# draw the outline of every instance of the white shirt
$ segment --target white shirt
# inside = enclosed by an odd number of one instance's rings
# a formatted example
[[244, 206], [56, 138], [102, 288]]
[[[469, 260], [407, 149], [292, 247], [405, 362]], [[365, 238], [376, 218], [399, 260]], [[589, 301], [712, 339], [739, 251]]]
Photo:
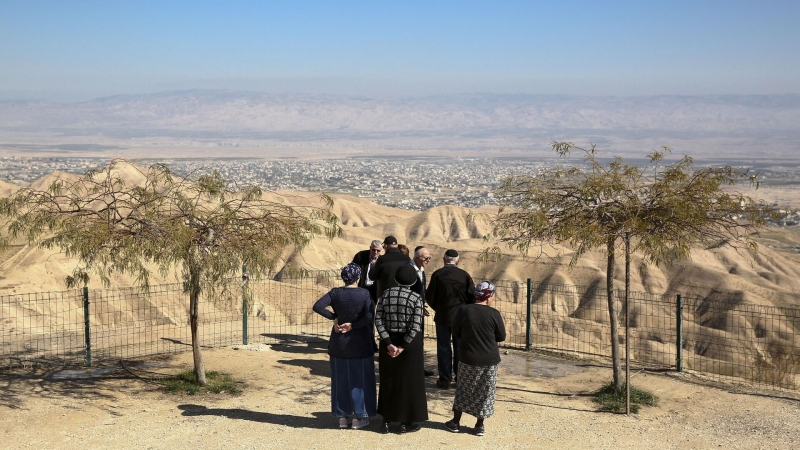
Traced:
[[374, 267], [376, 260], [371, 260], [369, 265], [368, 266], [367, 270], [367, 274], [365, 278], [365, 286], [370, 286], [374, 284], [374, 281], [370, 279], [368, 274], [370, 270]]

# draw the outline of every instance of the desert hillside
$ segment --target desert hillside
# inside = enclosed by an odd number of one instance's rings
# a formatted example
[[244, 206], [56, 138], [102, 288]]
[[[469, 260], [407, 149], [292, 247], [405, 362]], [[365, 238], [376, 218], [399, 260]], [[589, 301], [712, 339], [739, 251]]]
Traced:
[[[763, 306], [800, 308], [800, 259], [794, 250], [800, 240], [794, 229], [766, 229], [757, 255], [727, 247], [694, 250], [690, 259], [661, 267], [647, 266], [640, 255], [633, 255], [631, 283], [635, 296], [631, 308], [631, 324], [640, 331], [633, 337], [632, 347], [635, 359], [668, 366], [675, 362], [674, 326], [675, 294], [682, 294], [687, 300], [684, 346], [688, 353], [683, 358], [696, 369], [764, 381], [763, 367], [776, 367], [800, 345], [790, 310], [758, 309]], [[525, 257], [505, 247], [499, 261], [483, 264], [478, 261], [479, 254], [494, 242], [486, 242], [483, 237], [490, 231], [495, 209], [486, 207], [474, 210], [453, 206], [442, 206], [419, 212], [383, 207], [357, 197], [333, 194], [334, 212], [340, 219], [343, 230], [341, 236], [330, 240], [318, 238], [302, 251], [286, 248], [276, 272], [285, 269], [327, 270], [340, 268], [373, 240], [392, 235], [412, 249], [419, 244], [429, 248], [433, 256], [428, 272], [441, 268], [444, 251], [451, 247], [461, 252], [461, 266], [476, 279], [508, 280], [498, 292], [496, 305], [504, 314], [510, 342], [524, 342], [526, 334], [524, 298], [526, 278], [551, 287], [534, 293], [532, 333], [534, 345], [593, 354], [608, 354], [609, 328], [604, 295], [606, 256], [600, 252], [588, 253], [570, 268], [571, 249], [546, 246], [540, 258]], [[0, 293], [8, 302], [10, 320], [0, 325], [0, 332], [13, 334], [30, 325], [29, 312], [34, 314], [42, 330], [50, 329], [50, 324], [68, 323], [70, 311], [81, 308], [75, 302], [28, 304], [24, 293], [63, 291], [65, 276], [74, 269], [76, 262], [57, 252], [32, 247], [23, 242], [14, 242], [0, 254]], [[291, 324], [304, 333], [318, 324], [308, 305], [338, 281], [318, 278], [303, 288], [275, 280], [256, 280], [253, 313], [261, 321]], [[115, 314], [99, 314], [96, 319], [105, 327], [152, 325], [152, 320], [173, 326], [184, 322], [185, 306], [179, 299], [155, 297], [147, 301], [149, 313], [139, 318], [138, 296], [103, 307]], [[267, 200], [300, 207], [324, 204], [319, 193], [282, 191], [264, 193]], [[117, 169], [130, 186], [142, 182], [138, 168], [121, 165]], [[73, 175], [54, 173], [35, 181], [31, 186], [42, 190], [59, 178], [72, 179]], [[112, 277], [113, 287], [134, 286], [134, 279], [121, 273]], [[623, 262], [619, 260], [615, 277], [617, 288], [624, 288]], [[152, 284], [180, 282], [174, 273], [164, 278], [153, 276]], [[216, 303], [205, 306], [229, 311], [226, 306]], [[231, 324], [239, 321], [233, 306]], [[88, 287], [102, 288], [98, 281]], [[793, 385], [781, 379], [781, 385]]]
[[[391, 234], [410, 247], [424, 245], [430, 249], [434, 257], [428, 270], [434, 270], [442, 265], [441, 257], [446, 249], [455, 247], [462, 255], [460, 266], [472, 273], [474, 278], [521, 281], [530, 278], [535, 281], [585, 286], [603, 285], [605, 277], [605, 256], [599, 252], [587, 254], [572, 268], [568, 267], [571, 251], [564, 248], [546, 248], [547, 256], [539, 258], [525, 258], [505, 247], [503, 257], [495, 263], [481, 264], [477, 259], [480, 252], [493, 243], [484, 241], [483, 237], [490, 231], [494, 210], [486, 207], [473, 211], [462, 207], [444, 206], [418, 212], [380, 206], [362, 198], [334, 194], [334, 212], [340, 218], [343, 229], [341, 237], [331, 240], [318, 238], [302, 251], [287, 249], [280, 270], [285, 266], [314, 270], [338, 268], [347, 263], [357, 251], [367, 248], [370, 241]], [[638, 255], [634, 255], [632, 281], [633, 290], [657, 294], [680, 293], [689, 296], [703, 297], [714, 294], [727, 293], [748, 303], [779, 306], [800, 305], [800, 264], [791, 254], [774, 250], [779, 245], [762, 245], [757, 255], [728, 248], [696, 249], [688, 261], [678, 261], [667, 267], [645, 266]], [[3, 252], [0, 262], [0, 287], [4, 292], [13, 293], [63, 290], [65, 275], [71, 272], [75, 263], [59, 253], [31, 247], [22, 242], [16, 242]], [[318, 193], [281, 191], [265, 193], [265, 198], [276, 202], [298, 206], [322, 204]], [[795, 242], [798, 236], [786, 229], [769, 229], [765, 234], [765, 242]], [[77, 176], [63, 173], [53, 173], [31, 183], [32, 188], [45, 189], [57, 178], [72, 180]], [[143, 178], [138, 169], [121, 165], [118, 170], [131, 186], [140, 183]], [[114, 284], [127, 285], [132, 281], [124, 275], [116, 275]], [[7, 196], [16, 189], [13, 185], [0, 185], [0, 193]], [[618, 269], [616, 276], [621, 287], [623, 273]], [[173, 282], [178, 280], [169, 277], [158, 281]]]
[[7, 196], [19, 189], [19, 186], [2, 181], [0, 181], [0, 196]]

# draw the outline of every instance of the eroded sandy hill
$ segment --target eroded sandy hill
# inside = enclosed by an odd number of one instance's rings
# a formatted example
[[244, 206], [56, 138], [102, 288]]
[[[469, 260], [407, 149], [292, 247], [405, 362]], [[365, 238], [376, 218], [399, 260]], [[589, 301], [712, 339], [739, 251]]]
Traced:
[[[587, 253], [573, 268], [568, 267], [572, 252], [563, 247], [546, 247], [541, 255], [534, 248], [527, 259], [511, 249], [503, 248], [504, 254], [498, 261], [488, 264], [477, 263], [478, 255], [494, 242], [484, 242], [484, 236], [490, 232], [494, 208], [469, 209], [456, 206], [441, 206], [422, 212], [409, 211], [381, 206], [362, 198], [335, 194], [333, 211], [340, 219], [343, 229], [341, 237], [330, 241], [320, 237], [301, 253], [287, 248], [280, 271], [284, 266], [308, 269], [325, 269], [338, 268], [350, 261], [357, 251], [367, 248], [371, 240], [393, 235], [411, 248], [421, 244], [430, 248], [434, 257], [429, 270], [440, 268], [443, 251], [452, 247], [462, 253], [461, 266], [480, 278], [523, 280], [527, 278], [543, 282], [593, 286], [605, 284], [605, 255], [600, 252]], [[762, 245], [758, 254], [726, 247], [709, 250], [696, 249], [689, 260], [662, 267], [646, 266], [638, 255], [634, 255], [632, 266], [632, 289], [656, 294], [679, 293], [689, 296], [707, 296], [714, 293], [739, 293], [748, 303], [770, 305], [800, 305], [800, 270], [800, 263]], [[0, 286], [17, 291], [45, 291], [62, 289], [64, 275], [72, 270], [75, 263], [57, 253], [30, 248], [20, 242], [4, 252], [0, 268], [3, 272]], [[300, 206], [323, 206], [319, 193], [279, 191], [264, 193], [265, 198], [279, 203]], [[131, 185], [140, 184], [144, 179], [142, 171], [133, 165], [121, 164], [114, 169]], [[75, 180], [77, 175], [55, 172], [32, 183], [30, 187], [44, 190], [56, 179]], [[622, 261], [618, 263], [616, 277], [619, 286], [623, 281]], [[768, 232], [773, 236], [784, 231], [775, 229]], [[0, 185], [7, 192], [14, 187]]]
[[15, 192], [21, 187], [16, 185], [2, 181], [0, 181], [0, 197], [4, 197], [9, 195], [14, 192]]
[[[364, 199], [345, 195], [333, 195], [335, 211], [343, 227], [342, 236], [331, 240], [318, 238], [302, 251], [288, 248], [284, 251], [282, 264], [275, 268], [336, 269], [349, 262], [355, 253], [368, 247], [370, 241], [392, 235], [411, 248], [421, 244], [428, 247], [434, 257], [428, 269], [429, 273], [442, 266], [441, 257], [446, 249], [455, 248], [462, 254], [460, 266], [470, 272], [476, 280], [484, 279], [517, 281], [517, 287], [498, 296], [498, 304], [524, 302], [524, 283], [526, 279], [548, 284], [582, 286], [589, 295], [540, 295], [533, 299], [539, 312], [533, 329], [555, 333], [555, 338], [574, 343], [578, 351], [599, 352], [609, 341], [604, 293], [606, 257], [602, 252], [588, 252], [573, 267], [569, 266], [572, 250], [561, 247], [534, 248], [527, 259], [506, 247], [499, 261], [483, 264], [477, 261], [481, 252], [495, 242], [485, 242], [484, 237], [491, 230], [494, 208], [474, 210], [455, 206], [442, 206], [419, 212], [382, 207]], [[754, 364], [755, 358], [770, 358], [774, 348], [799, 347], [792, 324], [784, 316], [731, 312], [733, 306], [749, 305], [754, 308], [761, 306], [800, 307], [800, 263], [789, 255], [762, 245], [758, 254], [726, 247], [694, 250], [691, 259], [660, 267], [645, 265], [640, 255], [633, 255], [631, 281], [632, 291], [648, 293], [654, 301], [634, 303], [630, 318], [636, 326], [651, 327], [632, 342], [634, 352], [664, 359], [665, 365], [674, 360], [674, 346], [669, 324], [656, 323], [674, 315], [674, 302], [669, 299], [680, 293], [693, 301], [687, 324], [686, 348], [702, 362], [730, 367], [731, 374]], [[4, 294], [65, 290], [64, 277], [74, 269], [76, 262], [59, 253], [34, 248], [19, 242], [0, 253], [0, 291]], [[322, 206], [319, 193], [279, 191], [263, 194], [271, 201], [298, 206]], [[798, 238], [785, 229], [767, 230], [769, 242], [795, 242]], [[518, 339], [525, 334], [523, 319], [518, 318], [506, 324], [511, 335]], [[143, 175], [134, 167], [121, 167], [123, 175], [132, 185], [141, 182]], [[283, 311], [268, 295], [258, 300], [259, 308]], [[614, 283], [619, 290], [624, 287], [623, 262], [619, 259]], [[62, 174], [53, 174], [36, 181], [31, 187], [45, 188]], [[134, 280], [124, 275], [115, 275], [111, 282], [116, 286], [132, 286]], [[173, 273], [165, 278], [154, 276], [153, 284], [179, 281]], [[293, 322], [302, 323], [311, 312], [305, 310], [304, 315], [292, 318]], [[721, 300], [726, 302], [722, 307], [710, 305]]]
[[34, 181], [28, 186], [32, 189], [39, 190], [47, 190], [51, 184], [59, 180], [62, 180], [68, 182], [73, 182], [79, 180], [81, 177], [78, 175], [57, 171], [46, 175]]

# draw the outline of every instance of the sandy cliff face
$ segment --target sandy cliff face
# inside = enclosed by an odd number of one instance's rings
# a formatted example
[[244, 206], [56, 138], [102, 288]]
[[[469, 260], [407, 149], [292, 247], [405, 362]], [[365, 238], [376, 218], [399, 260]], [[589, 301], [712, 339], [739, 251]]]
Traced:
[[4, 197], [9, 195], [17, 191], [20, 187], [13, 184], [2, 181], [0, 181], [0, 197]]
[[[502, 292], [498, 290], [497, 305], [506, 315], [509, 339], [520, 343], [525, 337], [525, 280], [567, 287], [533, 294], [535, 344], [554, 349], [567, 343], [576, 351], [604, 354], [608, 351], [609, 334], [605, 289], [606, 256], [601, 252], [589, 252], [570, 268], [571, 249], [560, 247], [545, 247], [539, 258], [527, 257], [505, 247], [501, 260], [486, 265], [478, 262], [480, 252], [494, 243], [482, 239], [491, 229], [494, 211], [489, 207], [473, 211], [462, 207], [445, 206], [419, 212], [382, 207], [360, 198], [334, 194], [334, 210], [343, 225], [342, 236], [331, 240], [318, 238], [300, 252], [288, 247], [277, 271], [287, 268], [316, 270], [337, 269], [350, 262], [355, 253], [368, 247], [370, 241], [392, 235], [411, 248], [424, 244], [434, 257], [428, 269], [429, 273], [442, 266], [442, 255], [450, 247], [461, 253], [461, 267], [471, 273], [474, 279], [508, 280]], [[680, 293], [687, 299], [685, 331], [686, 362], [701, 370], [711, 367], [719, 373], [749, 377], [758, 376], [741, 372], [757, 363], [777, 359], [781, 349], [800, 347], [791, 317], [762, 307], [800, 307], [800, 263], [790, 255], [762, 245], [758, 255], [730, 248], [696, 249], [690, 259], [659, 267], [645, 265], [640, 255], [632, 255], [631, 289], [649, 300], [632, 302], [631, 322], [637, 329], [632, 342], [634, 357], [674, 364], [674, 297]], [[64, 291], [64, 279], [77, 264], [62, 254], [16, 242], [0, 254], [0, 296], [13, 300], [9, 305], [22, 305], [23, 293]], [[309, 308], [297, 309], [297, 301], [311, 302], [329, 288], [330, 279], [307, 292], [286, 293], [284, 286], [281, 294], [266, 292], [281, 282], [265, 280], [255, 306], [259, 319], [286, 314], [286, 321], [301, 326], [314, 318]], [[264, 193], [269, 200], [298, 206], [323, 205], [318, 193], [280, 191]], [[770, 242], [796, 242], [790, 230], [768, 230]], [[182, 308], [153, 305], [174, 323], [181, 323]], [[120, 168], [132, 185], [141, 182], [141, 175], [134, 167]], [[117, 287], [133, 286], [134, 280], [125, 274], [112, 276], [112, 284]], [[43, 190], [55, 179], [72, 175], [52, 174], [30, 185]], [[619, 259], [614, 283], [619, 290], [624, 287], [624, 261]], [[37, 316], [43, 321], [49, 316], [69, 313], [42, 306]], [[161, 279], [154, 271], [153, 284], [179, 282], [175, 273]], [[25, 317], [22, 313], [8, 310], [8, 317]], [[14, 330], [13, 318], [0, 328]], [[14, 188], [0, 185], [0, 189], [11, 192]], [[79, 309], [79, 298], [70, 304]], [[127, 311], [126, 305], [115, 305], [122, 311]], [[121, 313], [113, 316], [120, 320], [126, 315]], [[115, 322], [107, 326], [121, 326]]]
[[[536, 258], [539, 249], [534, 249], [527, 258], [506, 247], [500, 261], [488, 264], [479, 264], [477, 258], [481, 251], [494, 243], [483, 239], [491, 230], [494, 210], [490, 208], [475, 210], [454, 206], [443, 206], [420, 212], [383, 207], [364, 199], [346, 195], [333, 195], [334, 203], [333, 211], [340, 219], [343, 230], [341, 237], [330, 241], [323, 238], [316, 238], [309, 247], [299, 252], [287, 248], [281, 268], [286, 266], [313, 270], [338, 268], [350, 261], [357, 251], [367, 248], [370, 241], [392, 234], [412, 249], [418, 245], [426, 245], [434, 256], [428, 271], [434, 270], [442, 265], [441, 257], [446, 249], [455, 248], [462, 254], [461, 266], [478, 278], [501, 279], [523, 281], [528, 278], [542, 282], [594, 286], [605, 284], [605, 255], [600, 252], [587, 253], [572, 269], [568, 266], [572, 251], [562, 247], [545, 247], [543, 255]], [[696, 249], [689, 260], [674, 262], [671, 266], [657, 267], [645, 265], [639, 255], [633, 256], [631, 281], [633, 290], [657, 294], [679, 294], [702, 297], [722, 293], [741, 295], [748, 303], [779, 306], [800, 305], [800, 263], [765, 246], [761, 246], [758, 255], [725, 247], [711, 250]], [[17, 242], [4, 252], [0, 268], [0, 287], [7, 292], [60, 290], [64, 288], [63, 280], [76, 264], [59, 253], [32, 248], [21, 242]], [[280, 191], [263, 194], [271, 201], [299, 206], [323, 205], [318, 193]], [[75, 175], [54, 172], [30, 184], [33, 189], [45, 189], [56, 179], [75, 180]], [[135, 166], [122, 165], [117, 169], [130, 185], [140, 184], [145, 178]], [[621, 289], [624, 278], [623, 263], [620, 259], [615, 276], [617, 285]], [[7, 195], [18, 188], [0, 184], [0, 193]], [[115, 278], [124, 284], [129, 280], [121, 274]], [[786, 232], [782, 230], [769, 230], [772, 236]], [[172, 278], [158, 281], [177, 281]]]

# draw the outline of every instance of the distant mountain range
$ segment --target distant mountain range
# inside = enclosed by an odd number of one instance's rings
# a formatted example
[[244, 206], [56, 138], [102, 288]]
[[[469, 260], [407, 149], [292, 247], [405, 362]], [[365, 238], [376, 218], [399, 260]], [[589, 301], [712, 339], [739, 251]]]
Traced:
[[800, 95], [756, 96], [669, 96], [647, 97], [596, 97], [481, 94], [389, 99], [325, 95], [283, 95], [238, 91], [196, 90], [109, 97], [78, 103], [58, 103], [38, 101], [0, 101], [0, 128], [31, 131], [47, 129], [211, 132], [223, 135], [230, 132], [262, 132], [266, 133], [319, 131], [349, 133], [439, 133], [497, 133], [560, 129], [644, 132], [650, 130], [695, 134], [722, 132], [737, 133], [800, 132]]
[[0, 134], [54, 132], [69, 136], [103, 135], [112, 138], [131, 138], [153, 136], [196, 139], [222, 139], [229, 138], [295, 140], [425, 138], [433, 136], [450, 136], [461, 139], [496, 137], [513, 140], [530, 139], [546, 143], [551, 139], [589, 139], [593, 142], [626, 147], [622, 142], [634, 143], [655, 140], [665, 144], [696, 140], [706, 142], [700, 147], [762, 145], [782, 153], [794, 154], [800, 141], [800, 95], [734, 96], [581, 97], [577, 96], [472, 94], [400, 98], [377, 98], [330, 95], [285, 95], [243, 91], [191, 90], [139, 95], [114, 96], [78, 103], [58, 103], [42, 101], [0, 101]]

